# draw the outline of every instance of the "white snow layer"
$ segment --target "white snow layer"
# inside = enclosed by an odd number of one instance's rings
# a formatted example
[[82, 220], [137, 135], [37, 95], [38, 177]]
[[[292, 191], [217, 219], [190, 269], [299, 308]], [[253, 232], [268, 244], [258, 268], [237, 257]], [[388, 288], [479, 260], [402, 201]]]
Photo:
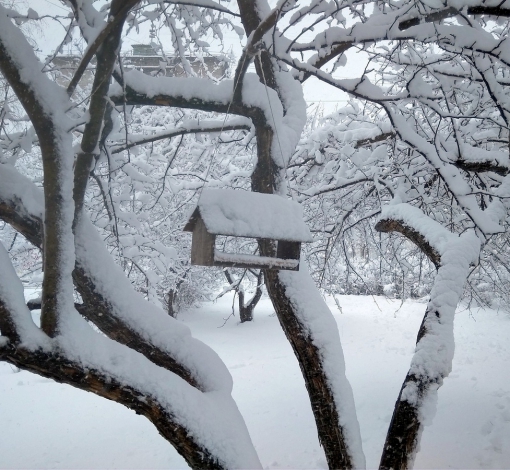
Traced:
[[[448, 242], [441, 256], [441, 266], [438, 271], [430, 296], [430, 300], [427, 307], [428, 314], [424, 325], [427, 333], [417, 344], [415, 355], [411, 364], [411, 372], [417, 376], [432, 377], [445, 377], [450, 372], [454, 349], [453, 332], [453, 325], [454, 313], [461, 298], [471, 263], [476, 263], [480, 249], [480, 241], [473, 231], [468, 231], [461, 236], [454, 238]], [[439, 316], [433, 313], [438, 312]]]
[[425, 214], [418, 208], [406, 203], [399, 203], [397, 204], [392, 204], [382, 207], [381, 214], [379, 220], [389, 219], [402, 221], [406, 225], [422, 235], [429, 244], [441, 255], [444, 251], [447, 242], [457, 237], [439, 223], [435, 221]]
[[[56, 295], [57, 323], [66, 311], [74, 307], [73, 295], [72, 272], [74, 268], [74, 247], [72, 227], [74, 212], [73, 189], [73, 176], [74, 154], [72, 146], [72, 134], [68, 132], [69, 118], [66, 114], [66, 110], [71, 108], [71, 104], [64, 89], [53, 82], [41, 71], [42, 65], [36, 57], [32, 48], [20, 30], [12, 24], [11, 20], [7, 18], [5, 8], [0, 5], [0, 42], [5, 49], [5, 53], [15, 65], [19, 73], [20, 79], [27, 87], [26, 93], [33, 95], [36, 102], [36, 107], [40, 107], [43, 113], [51, 122], [51, 130], [41, 129], [34, 120], [34, 127], [38, 133], [51, 132], [55, 154], [49, 160], [56, 160], [53, 164], [53, 170], [58, 178], [58, 187], [53, 197], [55, 203], [58, 199], [58, 206], [54, 209], [59, 212], [59, 219], [52, 228], [58, 239], [58, 250], [55, 254], [60, 275], [57, 280]], [[34, 105], [30, 103], [26, 110], [30, 115], [30, 108]], [[50, 158], [43, 152], [43, 160]], [[47, 135], [38, 135], [41, 140]]]
[[289, 241], [308, 242], [312, 240], [310, 232], [303, 219], [303, 211], [301, 205], [293, 201], [277, 195], [257, 193], [248, 191], [221, 189], [203, 191], [197, 206], [208, 231], [213, 234], [255, 238], [264, 238]]
[[43, 344], [48, 343], [47, 338], [35, 324], [32, 319], [30, 312], [24, 300], [24, 289], [22, 283], [18, 277], [10, 260], [9, 255], [0, 241], [0, 299], [10, 315], [16, 330], [20, 336], [24, 346], [29, 348]]
[[230, 253], [226, 253], [215, 250], [214, 255], [214, 260], [220, 262], [243, 264], [250, 264], [261, 268], [272, 267], [284, 269], [288, 269], [297, 268], [299, 264], [299, 261], [294, 259], [285, 259], [253, 255]]
[[365, 468], [365, 457], [363, 451], [360, 430], [356, 412], [352, 389], [345, 375], [345, 362], [338, 329], [332, 314], [306, 269], [302, 267], [299, 272], [285, 271], [279, 271], [280, 282], [285, 286], [285, 290], [295, 310], [299, 320], [307, 329], [314, 344], [321, 353], [323, 366], [333, 395], [338, 412], [340, 425], [344, 431], [345, 437], [353, 459], [354, 468]]

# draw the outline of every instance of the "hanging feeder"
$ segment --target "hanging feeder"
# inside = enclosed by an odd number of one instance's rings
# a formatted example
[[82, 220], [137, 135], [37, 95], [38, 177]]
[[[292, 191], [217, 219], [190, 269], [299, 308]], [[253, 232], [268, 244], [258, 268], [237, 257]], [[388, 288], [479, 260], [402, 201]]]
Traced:
[[[302, 208], [298, 203], [275, 195], [236, 190], [214, 189], [203, 191], [197, 206], [183, 230], [192, 233], [191, 264], [195, 265], [261, 269], [288, 270], [299, 270], [301, 243], [313, 241], [310, 232], [303, 220]], [[267, 257], [238, 253], [226, 253], [215, 247], [216, 236], [226, 236], [246, 238], [273, 240], [277, 247], [277, 257]]]

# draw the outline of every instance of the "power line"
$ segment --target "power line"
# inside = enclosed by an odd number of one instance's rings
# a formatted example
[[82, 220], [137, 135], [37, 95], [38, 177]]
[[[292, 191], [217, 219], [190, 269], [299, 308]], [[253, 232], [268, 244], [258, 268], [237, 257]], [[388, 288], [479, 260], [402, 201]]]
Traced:
[[346, 99], [336, 100], [332, 100], [314, 99], [307, 99], [309, 100], [305, 100], [305, 102], [310, 103], [327, 103], [332, 102], [330, 103], [347, 102], [351, 100]]
[[48, 0], [43, 0], [46, 2], [54, 6], [63, 10], [64, 11], [68, 12], [70, 11], [66, 9], [60, 5], [53, 3], [52, 2]]

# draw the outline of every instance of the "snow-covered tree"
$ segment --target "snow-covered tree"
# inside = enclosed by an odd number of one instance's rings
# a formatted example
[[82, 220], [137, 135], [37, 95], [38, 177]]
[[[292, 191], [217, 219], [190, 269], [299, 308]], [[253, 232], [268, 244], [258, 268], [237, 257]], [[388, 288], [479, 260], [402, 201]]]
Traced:
[[[260, 467], [243, 421], [231, 396], [231, 377], [215, 353], [191, 337], [187, 329], [137, 293], [124, 273], [134, 270], [146, 278], [146, 297], [156, 299], [159, 292], [151, 292], [162, 278], [183, 279], [187, 261], [160, 241], [165, 237], [179, 243], [172, 234], [191, 201], [184, 190], [199, 190], [205, 181], [284, 198], [290, 196], [305, 203], [305, 213], [319, 245], [313, 267], [322, 265], [330, 283], [335, 279], [326, 268], [334, 250], [364, 250], [345, 224], [363, 226], [379, 214], [374, 230], [400, 233], [416, 245], [437, 269], [413, 360], [394, 409], [380, 468], [407, 468], [411, 466], [434, 395], [449, 371], [453, 354], [453, 315], [472, 267], [478, 263], [480, 250], [493, 244], [504, 248], [509, 191], [508, 121], [510, 114], [508, 20], [510, 4], [504, 1], [384, 1], [279, 0], [272, 8], [265, 0], [211, 1], [166, 1], [114, 0], [97, 9], [93, 0], [66, 0], [70, 15], [58, 18], [65, 27], [64, 43], [78, 33], [88, 45], [68, 86], [53, 78], [50, 58], [42, 65], [20, 27], [39, 20], [41, 13], [0, 6], [0, 69], [7, 90], [1, 114], [0, 218], [43, 252], [41, 326], [35, 324], [24, 301], [22, 285], [5, 248], [0, 250], [0, 360], [114, 400], [148, 417], [194, 468]], [[337, 326], [303, 262], [300, 271], [264, 270], [265, 286], [302, 371], [329, 468], [362, 468], [364, 458], [351, 388], [347, 380]], [[155, 30], [169, 29], [170, 42], [188, 77], [149, 76], [126, 68], [119, 53], [124, 36], [149, 21]], [[316, 140], [300, 141], [307, 119], [302, 86], [311, 77], [350, 94], [354, 102], [317, 133]], [[224, 29], [231, 29], [246, 37], [233, 78], [215, 82], [214, 73], [198, 76], [190, 61], [191, 55], [206, 66], [207, 36], [221, 42]], [[348, 50], [361, 50], [367, 58], [367, 69], [356, 79], [336, 79], [336, 68], [345, 66]], [[80, 90], [79, 82], [94, 57], [95, 65], [90, 93]], [[260, 256], [275, 256], [277, 247], [266, 237], [257, 242]], [[483, 271], [491, 276], [506, 257], [504, 249], [490, 259], [499, 261]], [[186, 139], [186, 152], [179, 156], [179, 141]], [[236, 150], [256, 143], [254, 153]], [[159, 45], [162, 56], [162, 70], [168, 59]], [[173, 197], [165, 188], [173, 183]]]

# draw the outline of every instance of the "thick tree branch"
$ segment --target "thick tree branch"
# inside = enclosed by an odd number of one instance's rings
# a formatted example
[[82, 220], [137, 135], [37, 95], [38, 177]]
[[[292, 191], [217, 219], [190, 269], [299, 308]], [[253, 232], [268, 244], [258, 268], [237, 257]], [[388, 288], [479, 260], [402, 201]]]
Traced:
[[[238, 0], [237, 2], [239, 9], [242, 23], [248, 37], [258, 29], [263, 20], [260, 16], [255, 0]], [[275, 90], [278, 91], [277, 83], [276, 83], [274, 66], [270, 55], [267, 50], [261, 50], [260, 55], [260, 62], [255, 60], [255, 67], [260, 80], [263, 82], [263, 77], [265, 77], [266, 85]], [[270, 14], [267, 19], [272, 20]], [[275, 19], [276, 21], [278, 18], [278, 13]], [[276, 11], [271, 12], [276, 14]], [[265, 24], [271, 24], [269, 22]]]
[[107, 98], [110, 82], [120, 43], [123, 26], [130, 9], [138, 1], [130, 0], [126, 3], [121, 0], [114, 0], [111, 7], [111, 26], [107, 34], [103, 39], [97, 51], [97, 66], [92, 87], [92, 94], [89, 109], [89, 119], [85, 127], [81, 144], [81, 150], [77, 156], [75, 167], [73, 196], [75, 203], [75, 213], [74, 226], [82, 209], [84, 197], [92, 165], [98, 151], [98, 145], [101, 135], [107, 102]]
[[441, 257], [437, 250], [430, 245], [423, 235], [418, 232], [418, 231], [407, 225], [402, 220], [388, 219], [380, 219], [375, 226], [376, 231], [387, 233], [394, 232], [400, 233], [403, 235], [416, 245], [430, 260], [434, 264], [437, 270], [439, 269], [441, 262]]
[[59, 352], [31, 351], [17, 345], [10, 343], [0, 348], [0, 360], [8, 362], [20, 368], [61, 383], [65, 383], [121, 404], [150, 420], [156, 427], [162, 436], [171, 443], [192, 468], [204, 468], [219, 469], [224, 467], [210, 450], [202, 447], [187, 428], [177, 421], [173, 415], [153, 396], [147, 394], [124, 382], [120, 382], [112, 377], [90, 367], [85, 367], [75, 361], [69, 359]]
[[[453, 7], [450, 7], [443, 10], [438, 11], [425, 15], [408, 19], [399, 23], [399, 29], [402, 31], [423, 23], [429, 23], [443, 20], [447, 18], [455, 16], [461, 13], [459, 10]], [[499, 17], [510, 17], [510, 9], [502, 7], [489, 7], [480, 5], [478, 6], [472, 6], [467, 8], [467, 15], [485, 15]]]
[[[456, 307], [461, 297], [469, 271], [469, 265], [478, 257], [480, 245], [479, 241], [474, 234], [466, 233], [459, 238], [452, 234], [442, 253], [442, 262], [435, 279], [430, 298], [417, 338], [417, 346], [408, 372], [401, 388], [394, 410], [388, 431], [379, 468], [383, 470], [405, 470], [411, 468], [418, 448], [420, 435], [424, 426], [424, 409], [431, 400], [435, 400], [434, 396], [450, 371], [453, 357], [453, 325]], [[426, 413], [431, 414], [429, 409]]]
[[[110, 96], [112, 103], [117, 106], [137, 106], [141, 105], [154, 106], [164, 106], [198, 110], [210, 112], [227, 113], [246, 117], [251, 119], [256, 126], [267, 126], [267, 120], [263, 109], [252, 106], [248, 106], [238, 102], [228, 102], [209, 100], [198, 97], [187, 98], [178, 95], [162, 94], [156, 94], [150, 97], [145, 94], [135, 90], [126, 84], [125, 89], [115, 93]], [[204, 86], [210, 86], [210, 82], [208, 82], [204, 78]], [[152, 77], [146, 77], [148, 81]]]
[[498, 164], [498, 162], [486, 160], [487, 161], [471, 161], [460, 158], [454, 162], [453, 161], [453, 165], [465, 171], [470, 172], [480, 173], [489, 172], [493, 172], [502, 176], [506, 176], [510, 171], [510, 167]]
[[[55, 99], [61, 98], [59, 87], [48, 80], [45, 76], [25, 78], [21, 78], [21, 69], [26, 68], [33, 70], [37, 68], [37, 59], [19, 31], [7, 20], [0, 28], [7, 37], [7, 41], [0, 33], [0, 70], [14, 91], [31, 120], [39, 139], [45, 177], [44, 186], [44, 196], [45, 206], [53, 208], [45, 217], [44, 256], [43, 303], [41, 318], [41, 328], [50, 336], [56, 335], [58, 330], [58, 316], [61, 306], [67, 302], [61, 293], [64, 281], [62, 273], [62, 263], [67, 254], [66, 242], [64, 234], [67, 217], [65, 202], [67, 195], [61, 184], [61, 180], [67, 166], [66, 155], [67, 146], [62, 141], [62, 131], [59, 127], [63, 118], [63, 113], [45, 100], [44, 93], [55, 92]], [[16, 35], [18, 41], [24, 41], [19, 49], [12, 47], [13, 38], [7, 34]], [[53, 116], [54, 112], [61, 116]]]
[[127, 324], [116, 312], [109, 301], [100, 293], [88, 272], [81, 264], [77, 263], [73, 276], [76, 288], [84, 302], [83, 307], [78, 310], [85, 318], [93, 323], [105, 334], [110, 338], [142, 354], [153, 363], [174, 373], [196, 388], [204, 392], [205, 388], [191, 371], [168, 353], [162, 349], [153, 345]]
[[281, 13], [281, 8], [274, 8], [271, 12], [265, 19], [260, 22], [250, 34], [248, 41], [238, 62], [234, 78], [235, 87], [236, 87], [234, 94], [234, 101], [242, 102], [242, 89], [243, 79], [247, 71], [252, 58], [259, 52], [258, 47], [259, 43], [267, 32], [276, 25]]

